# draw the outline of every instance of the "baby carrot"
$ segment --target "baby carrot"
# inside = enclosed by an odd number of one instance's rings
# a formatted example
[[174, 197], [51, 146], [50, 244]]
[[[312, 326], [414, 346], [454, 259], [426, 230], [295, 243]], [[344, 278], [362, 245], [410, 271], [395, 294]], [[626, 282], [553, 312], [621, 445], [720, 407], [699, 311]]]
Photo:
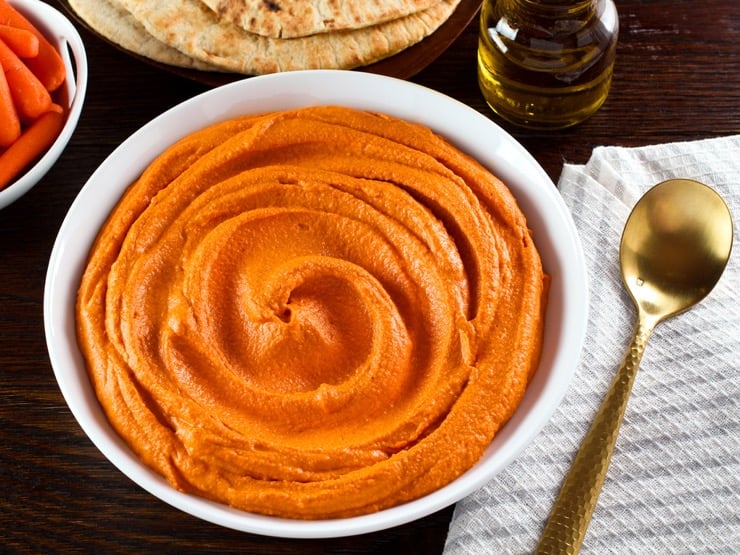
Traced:
[[31, 120], [35, 119], [48, 110], [52, 103], [51, 97], [49, 92], [30, 70], [0, 38], [0, 65], [4, 67], [5, 74], [18, 114], [22, 120]]
[[1, 64], [0, 66], [0, 147], [6, 147], [13, 143], [19, 136], [21, 131], [20, 121], [14, 106], [10, 90]]
[[24, 169], [41, 155], [56, 139], [64, 125], [65, 117], [63, 109], [57, 105], [53, 105], [51, 110], [47, 112], [39, 118], [29, 127], [25, 129], [19, 138], [0, 155], [0, 190], [10, 184]]
[[27, 30], [14, 27], [7, 25], [0, 24], [0, 37], [13, 52], [20, 58], [29, 58], [37, 56], [39, 51], [39, 40], [33, 33]]
[[38, 55], [27, 60], [28, 66], [49, 91], [54, 91], [65, 81], [66, 70], [60, 54], [35, 26], [5, 0], [0, 0], [0, 23], [32, 32], [39, 41], [39, 50]]

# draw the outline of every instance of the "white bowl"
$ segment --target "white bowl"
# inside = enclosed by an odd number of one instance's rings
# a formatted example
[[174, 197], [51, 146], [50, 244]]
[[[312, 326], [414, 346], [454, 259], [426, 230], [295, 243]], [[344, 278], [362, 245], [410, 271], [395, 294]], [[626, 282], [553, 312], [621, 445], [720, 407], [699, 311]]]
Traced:
[[41, 158], [13, 182], [0, 191], [0, 209], [6, 207], [31, 189], [45, 175], [58, 159], [68, 143], [78, 123], [82, 109], [86, 92], [88, 75], [87, 59], [83, 41], [73, 24], [58, 11], [49, 5], [38, 0], [9, 0], [9, 3], [29, 20], [61, 54], [66, 68], [67, 76], [59, 100], [65, 103], [68, 110], [67, 120], [58, 137]]
[[[81, 190], [62, 225], [51, 255], [45, 289], [44, 310], [48, 349], [59, 386], [76, 419], [100, 451], [129, 478], [160, 499], [199, 518], [234, 529], [271, 536], [312, 538], [344, 536], [380, 530], [421, 518], [458, 501], [491, 480], [531, 442], [548, 421], [566, 391], [579, 358], [587, 321], [587, 284], [583, 254], [571, 217], [551, 180], [533, 158], [514, 139], [478, 112], [437, 92], [404, 81], [366, 73], [342, 71], [303, 71], [262, 76], [240, 81], [204, 93], [169, 110], [133, 134], [104, 161]], [[545, 268], [552, 278], [541, 364], [516, 414], [500, 431], [478, 464], [452, 483], [420, 499], [372, 514], [344, 519], [301, 521], [256, 515], [176, 491], [164, 479], [143, 465], [110, 427], [96, 399], [75, 339], [74, 309], [76, 292], [88, 251], [102, 223], [123, 192], [155, 156], [178, 139], [212, 123], [243, 114], [258, 113], [323, 104], [333, 104], [378, 111], [428, 125], [490, 168], [509, 185], [528, 219]]]

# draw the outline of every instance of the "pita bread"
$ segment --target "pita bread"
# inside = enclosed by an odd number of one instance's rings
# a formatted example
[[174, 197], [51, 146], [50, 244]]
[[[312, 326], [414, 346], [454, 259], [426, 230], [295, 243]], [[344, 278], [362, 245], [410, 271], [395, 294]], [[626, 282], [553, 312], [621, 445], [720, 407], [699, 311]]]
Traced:
[[373, 26], [400, 18], [430, 8], [439, 2], [439, 0], [301, 0], [202, 0], [222, 21], [228, 21], [249, 32], [267, 37], [284, 39], [302, 37], [319, 33], [358, 29]]
[[192, 58], [154, 38], [133, 16], [119, 5], [113, 3], [108, 0], [70, 0], [70, 5], [81, 18], [95, 31], [126, 50], [164, 64], [180, 67], [208, 71], [218, 71], [219, 68]]
[[435, 31], [454, 11], [460, 0], [441, 0], [430, 8], [395, 20], [362, 29], [325, 33], [292, 39], [274, 39], [250, 33], [230, 23], [222, 21], [199, 0], [116, 0], [127, 10], [157, 39], [191, 57], [227, 70], [252, 75], [304, 69], [348, 69], [372, 63], [392, 55], [418, 42]]
[[115, 0], [140, 22], [148, 32], [162, 42], [198, 60], [231, 71], [252, 75], [304, 69], [348, 69], [369, 64], [394, 54], [418, 42], [436, 30], [454, 11], [460, 0], [441, 0], [429, 8], [401, 18], [374, 26], [360, 29], [318, 34], [292, 39], [274, 39], [250, 33], [228, 22], [222, 21], [199, 0]]

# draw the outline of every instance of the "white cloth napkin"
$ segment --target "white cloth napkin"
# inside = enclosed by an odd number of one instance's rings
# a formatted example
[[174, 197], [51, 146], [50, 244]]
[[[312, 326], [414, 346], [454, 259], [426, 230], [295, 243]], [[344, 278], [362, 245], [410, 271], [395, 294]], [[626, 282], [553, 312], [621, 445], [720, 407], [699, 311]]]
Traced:
[[590, 312], [586, 343], [571, 386], [550, 422], [518, 459], [481, 490], [458, 503], [449, 530], [444, 554], [512, 554], [533, 552], [568, 468], [624, 355], [633, 330], [635, 311], [622, 287], [618, 259], [618, 247], [623, 226], [634, 203], [651, 186], [671, 177], [696, 178], [722, 194], [733, 215], [735, 237], [731, 259], [717, 287], [695, 309], [659, 324], [646, 347], [611, 463], [581, 554], [740, 553], [740, 261], [740, 135], [722, 138], [637, 148], [597, 147], [586, 166], [565, 165], [558, 187], [581, 235], [590, 279]]

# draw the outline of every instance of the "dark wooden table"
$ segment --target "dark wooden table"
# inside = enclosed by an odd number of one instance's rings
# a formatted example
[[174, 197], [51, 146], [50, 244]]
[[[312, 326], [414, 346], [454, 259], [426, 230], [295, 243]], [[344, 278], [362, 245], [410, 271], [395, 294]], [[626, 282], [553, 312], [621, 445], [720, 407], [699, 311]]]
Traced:
[[[90, 174], [118, 144], [157, 114], [208, 88], [136, 61], [81, 29], [88, 50], [90, 74], [87, 102], [78, 128], [62, 158], [40, 184], [14, 204], [0, 211], [0, 513], [0, 551], [15, 553], [93, 552], [264, 553], [441, 553], [452, 508], [399, 528], [357, 537], [310, 541], [277, 539], [241, 533], [206, 523], [172, 508], [140, 489], [106, 461], [82, 432], [63, 401], [53, 375], [45, 344], [42, 315], [43, 288], [50, 250], [65, 213]], [[504, 125], [537, 159], [556, 183], [564, 162], [585, 164], [594, 146], [605, 144], [635, 146], [740, 133], [740, 14], [735, 0], [617, 0], [621, 26], [616, 68], [611, 93], [605, 105], [593, 118], [576, 128], [558, 132], [528, 132]], [[436, 61], [412, 80], [445, 93], [492, 117], [478, 90], [475, 76], [476, 22]]]

